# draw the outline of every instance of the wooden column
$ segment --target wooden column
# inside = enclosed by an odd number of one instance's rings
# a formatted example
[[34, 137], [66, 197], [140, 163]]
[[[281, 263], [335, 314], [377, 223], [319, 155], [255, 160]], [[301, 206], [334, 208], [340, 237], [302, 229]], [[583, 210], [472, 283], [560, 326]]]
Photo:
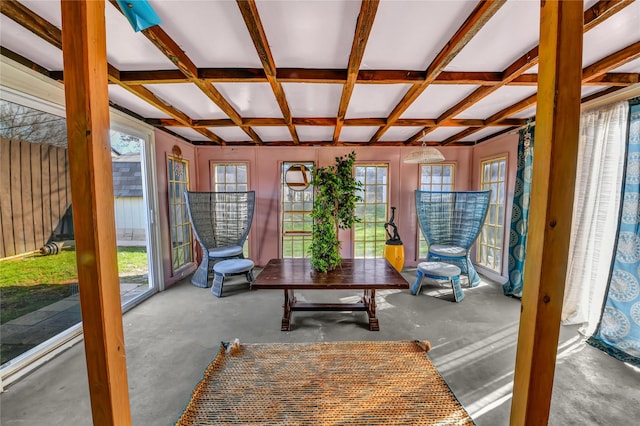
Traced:
[[583, 8], [583, 1], [542, 1], [541, 5], [539, 77], [535, 137], [535, 158], [533, 172], [529, 234], [526, 251], [527, 257], [515, 370], [513, 398], [510, 423], [514, 425], [547, 425], [549, 416], [569, 248], [579, 135]]
[[71, 187], [82, 317], [89, 385], [94, 425], [131, 425], [117, 260], [114, 213], [114, 206], [109, 128], [105, 23], [105, 5], [103, 0], [63, 0], [61, 4], [62, 18], [62, 38]]

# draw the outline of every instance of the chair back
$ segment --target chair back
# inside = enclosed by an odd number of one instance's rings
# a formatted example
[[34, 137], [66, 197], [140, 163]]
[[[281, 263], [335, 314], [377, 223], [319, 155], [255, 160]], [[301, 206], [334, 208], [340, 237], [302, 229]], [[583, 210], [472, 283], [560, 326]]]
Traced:
[[490, 199], [491, 191], [425, 191], [415, 190], [417, 214], [420, 228], [426, 240], [429, 245], [439, 244], [443, 245], [458, 246], [468, 250], [478, 237], [485, 220]]
[[233, 192], [205, 192], [185, 191], [185, 196], [189, 218], [198, 242], [206, 249], [243, 245], [248, 235], [252, 222], [255, 203], [255, 191]]

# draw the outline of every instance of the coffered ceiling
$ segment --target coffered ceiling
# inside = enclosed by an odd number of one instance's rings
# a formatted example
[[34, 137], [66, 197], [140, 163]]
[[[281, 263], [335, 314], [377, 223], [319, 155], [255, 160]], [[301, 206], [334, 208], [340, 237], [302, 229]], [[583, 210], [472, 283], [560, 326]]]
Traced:
[[[540, 5], [538, 1], [433, 1], [275, 0], [199, 1], [150, 0], [163, 24], [135, 33], [113, 0], [105, 5], [110, 102], [114, 106], [198, 145], [406, 145], [426, 143], [433, 145], [472, 145], [520, 126], [535, 117]], [[583, 101], [602, 96], [640, 83], [640, 1], [589, 1], [584, 2]], [[1, 1], [0, 32], [1, 54], [53, 78], [63, 82], [60, 2], [56, 0]]]

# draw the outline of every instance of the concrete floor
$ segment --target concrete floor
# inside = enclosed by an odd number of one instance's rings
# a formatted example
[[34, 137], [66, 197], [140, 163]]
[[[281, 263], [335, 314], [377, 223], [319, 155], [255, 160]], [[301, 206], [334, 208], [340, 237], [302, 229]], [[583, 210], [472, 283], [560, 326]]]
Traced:
[[[194, 287], [186, 280], [151, 298], [124, 315], [124, 322], [132, 420], [134, 425], [171, 425], [179, 417], [194, 387], [215, 355], [220, 341], [237, 338], [248, 343], [371, 340], [389, 341], [411, 339], [429, 340], [432, 344], [431, 359], [479, 426], [507, 425], [509, 417], [520, 301], [503, 296], [499, 285], [484, 280], [480, 287], [465, 290], [465, 300], [459, 304], [450, 302], [450, 288], [424, 284], [420, 296], [413, 296], [407, 291], [378, 291], [378, 314], [381, 330], [377, 332], [368, 331], [365, 313], [299, 312], [294, 313], [291, 332], [280, 332], [282, 294], [278, 291], [249, 291], [241, 277], [232, 277], [225, 285], [222, 298], [216, 298], [206, 289]], [[562, 327], [551, 412], [550, 425], [633, 425], [640, 419], [640, 372], [582, 342], [574, 327]], [[78, 344], [6, 389], [0, 397], [0, 423], [4, 426], [21, 425], [92, 425], [83, 344]], [[353, 293], [337, 291], [333, 292], [303, 292], [297, 297], [315, 301], [329, 301], [333, 298], [353, 299]], [[410, 282], [415, 278], [415, 269], [403, 273]]]
[[[81, 321], [80, 302], [76, 284], [75, 294], [37, 310], [24, 315], [4, 324], [0, 325], [0, 351], [2, 355], [2, 363], [8, 361], [40, 344], [77, 324]], [[143, 284], [139, 283], [120, 283], [121, 302], [124, 303], [137, 297], [149, 288], [148, 282]]]

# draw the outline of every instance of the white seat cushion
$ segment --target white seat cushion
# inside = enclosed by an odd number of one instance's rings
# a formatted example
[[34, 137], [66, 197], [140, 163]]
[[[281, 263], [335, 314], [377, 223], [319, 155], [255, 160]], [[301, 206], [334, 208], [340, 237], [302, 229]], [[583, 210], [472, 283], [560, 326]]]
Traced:
[[214, 248], [209, 250], [209, 258], [219, 258], [226, 257], [239, 256], [243, 251], [243, 246], [230, 246], [228, 247]]
[[454, 246], [442, 245], [435, 244], [429, 247], [429, 252], [437, 256], [437, 255], [453, 257], [462, 257], [466, 256], [467, 252], [464, 248], [458, 246]]
[[418, 268], [424, 275], [429, 276], [434, 276], [445, 277], [449, 278], [460, 275], [461, 269], [457, 266], [440, 262], [422, 262], [418, 264]]
[[251, 270], [254, 266], [254, 262], [249, 259], [230, 259], [228, 260], [224, 260], [219, 262], [214, 265], [214, 272], [221, 274], [232, 274], [236, 273], [247, 272]]

